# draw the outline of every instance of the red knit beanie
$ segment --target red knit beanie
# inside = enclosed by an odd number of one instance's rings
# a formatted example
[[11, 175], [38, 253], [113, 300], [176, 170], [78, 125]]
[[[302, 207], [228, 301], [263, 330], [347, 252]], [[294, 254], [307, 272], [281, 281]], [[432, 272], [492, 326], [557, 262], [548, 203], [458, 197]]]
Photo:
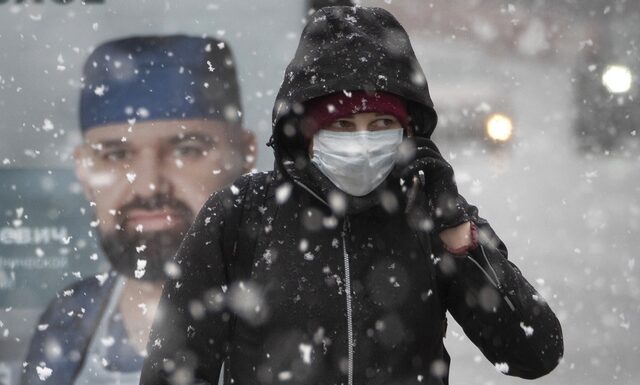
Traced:
[[326, 127], [337, 119], [347, 116], [359, 113], [372, 112], [391, 115], [397, 118], [403, 128], [408, 128], [408, 115], [404, 99], [394, 94], [379, 91], [375, 92], [359, 91], [339, 92], [312, 99], [305, 103], [305, 112], [302, 127], [306, 139], [313, 137], [321, 128]]

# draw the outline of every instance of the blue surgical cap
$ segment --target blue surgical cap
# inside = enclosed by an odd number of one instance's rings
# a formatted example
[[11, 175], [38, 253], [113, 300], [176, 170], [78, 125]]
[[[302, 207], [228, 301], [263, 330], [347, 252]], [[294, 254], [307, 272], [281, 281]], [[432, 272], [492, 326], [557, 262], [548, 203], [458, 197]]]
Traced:
[[241, 107], [239, 90], [234, 62], [230, 49], [225, 42], [212, 38], [174, 35], [161, 36], [132, 37], [107, 42], [97, 47], [86, 61], [84, 68], [84, 86], [81, 93], [80, 108], [80, 127], [83, 132], [98, 126], [144, 120], [189, 119], [199, 118], [221, 120], [234, 123], [241, 123]]

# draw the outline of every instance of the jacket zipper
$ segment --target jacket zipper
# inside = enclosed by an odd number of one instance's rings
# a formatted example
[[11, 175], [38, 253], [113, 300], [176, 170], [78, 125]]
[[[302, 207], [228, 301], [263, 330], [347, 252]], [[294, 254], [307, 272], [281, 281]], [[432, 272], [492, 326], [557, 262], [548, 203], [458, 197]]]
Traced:
[[505, 291], [503, 286], [499, 280], [496, 272], [490, 262], [486, 254], [482, 245], [480, 244], [479, 246], [483, 256], [488, 266], [491, 270], [495, 279], [495, 282], [494, 280], [483, 267], [468, 254], [465, 257], [475, 264], [484, 274], [488, 280], [498, 291], [502, 295], [504, 300], [512, 311], [515, 311], [515, 307]]
[[[345, 274], [346, 309], [347, 313], [348, 363], [348, 385], [353, 385], [353, 373], [354, 351], [353, 323], [352, 312], [351, 283], [349, 259], [346, 246], [346, 236], [349, 226], [348, 219], [346, 216], [343, 222], [342, 240]], [[308, 192], [317, 199], [328, 207], [331, 205], [319, 196], [311, 189], [304, 184], [294, 179], [293, 182]]]
[[346, 244], [346, 236], [348, 228], [348, 221], [345, 217], [343, 224], [342, 240], [344, 260], [345, 274], [346, 309], [347, 311], [347, 326], [348, 348], [348, 385], [353, 385], [353, 359], [354, 355], [353, 334], [352, 303], [351, 305], [351, 283], [349, 259]]

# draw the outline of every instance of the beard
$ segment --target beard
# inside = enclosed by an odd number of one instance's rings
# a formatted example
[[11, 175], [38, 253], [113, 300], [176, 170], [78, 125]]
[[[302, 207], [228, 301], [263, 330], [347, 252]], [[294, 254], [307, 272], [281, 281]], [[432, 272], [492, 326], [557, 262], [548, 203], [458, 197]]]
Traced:
[[[149, 282], [162, 282], [168, 278], [165, 267], [167, 263], [171, 262], [194, 218], [193, 212], [182, 202], [157, 196], [150, 199], [137, 199], [122, 208], [119, 213], [118, 230], [100, 234], [100, 241], [103, 252], [113, 267], [118, 273], [128, 277], [143, 280]], [[148, 210], [161, 209], [167, 209], [180, 214], [180, 221], [181, 225], [169, 230], [149, 231], [137, 232], [126, 228], [127, 214], [132, 209], [144, 209]], [[138, 261], [144, 261], [141, 265]]]

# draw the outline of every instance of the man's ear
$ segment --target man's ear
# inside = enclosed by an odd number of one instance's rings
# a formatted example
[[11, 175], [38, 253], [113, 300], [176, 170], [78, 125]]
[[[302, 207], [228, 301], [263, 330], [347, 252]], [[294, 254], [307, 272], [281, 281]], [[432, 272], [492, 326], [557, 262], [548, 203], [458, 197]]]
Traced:
[[90, 201], [94, 201], [94, 193], [90, 181], [90, 176], [91, 172], [89, 163], [91, 158], [90, 158], [86, 147], [82, 145], [78, 145], [73, 152], [74, 164], [76, 177], [77, 177], [83, 189], [86, 198]]
[[256, 146], [256, 138], [253, 132], [243, 128], [242, 138], [243, 142], [244, 154], [244, 159], [243, 168], [245, 172], [249, 172], [255, 168], [257, 151]]

